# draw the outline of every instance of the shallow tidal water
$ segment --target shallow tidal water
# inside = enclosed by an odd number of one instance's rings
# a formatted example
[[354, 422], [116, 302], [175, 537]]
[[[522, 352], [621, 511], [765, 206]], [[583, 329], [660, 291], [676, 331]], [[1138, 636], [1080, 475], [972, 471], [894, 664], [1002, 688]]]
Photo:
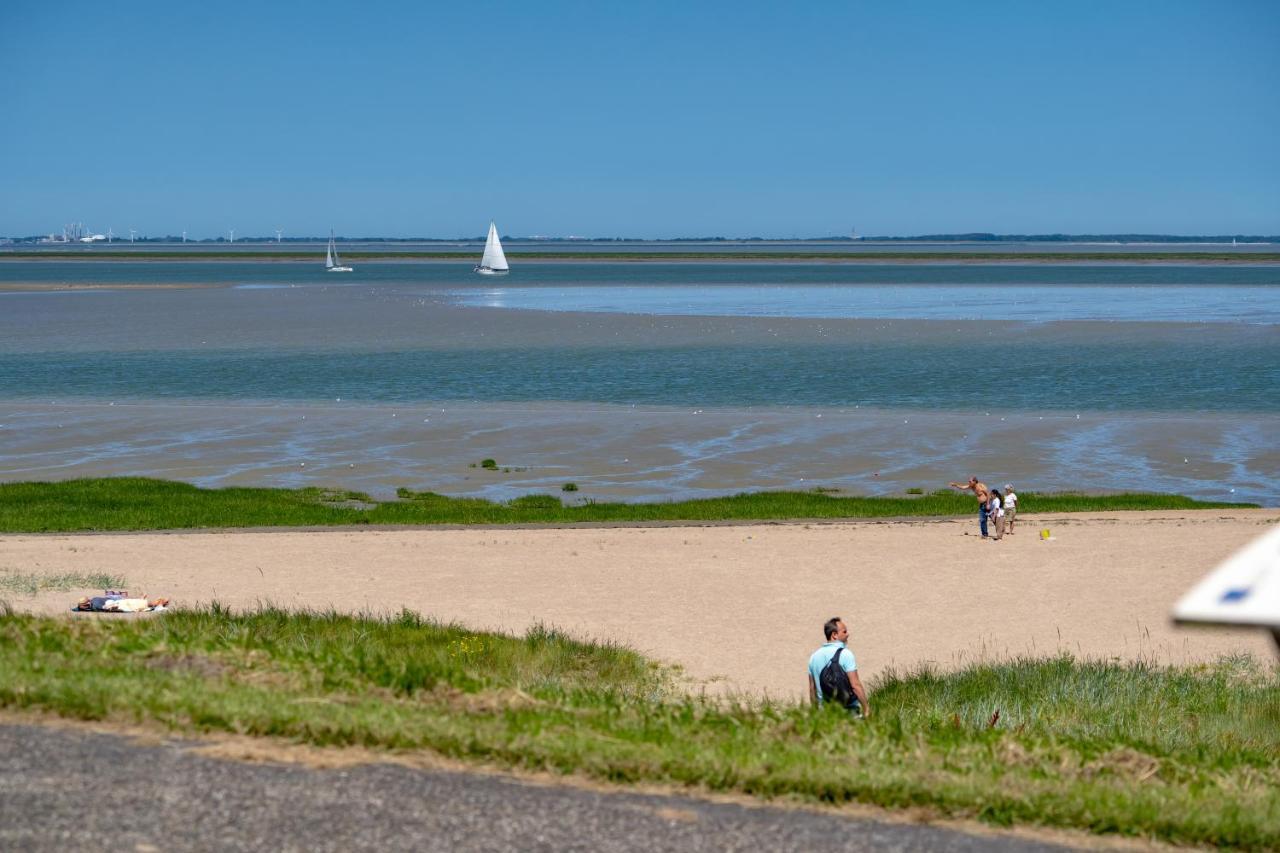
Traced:
[[[555, 487], [565, 479], [588, 485], [583, 496], [653, 499], [818, 484], [858, 493], [884, 493], [975, 473], [1024, 488], [1146, 489], [1280, 504], [1280, 268], [1269, 266], [1084, 265], [562, 264], [528, 264], [500, 280], [481, 279], [457, 263], [361, 263], [350, 276], [329, 276], [315, 265], [281, 262], [49, 262], [0, 263], [0, 479], [28, 479], [110, 473], [148, 473], [212, 484], [294, 485], [319, 479], [385, 494], [398, 485], [501, 497]], [[485, 456], [508, 460], [531, 476], [478, 481], [467, 464]]]

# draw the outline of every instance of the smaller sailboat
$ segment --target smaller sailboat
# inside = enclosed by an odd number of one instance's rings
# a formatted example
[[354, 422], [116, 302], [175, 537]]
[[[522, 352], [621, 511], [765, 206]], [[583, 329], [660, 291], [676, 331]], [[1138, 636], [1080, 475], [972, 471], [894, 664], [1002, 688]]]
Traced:
[[332, 229], [327, 250], [325, 266], [327, 271], [332, 272], [352, 272], [353, 268], [349, 266], [343, 266], [336, 247]]
[[508, 273], [509, 267], [502, 248], [495, 223], [491, 221], [482, 258], [480, 264], [474, 268], [474, 272], [484, 275], [495, 275]]

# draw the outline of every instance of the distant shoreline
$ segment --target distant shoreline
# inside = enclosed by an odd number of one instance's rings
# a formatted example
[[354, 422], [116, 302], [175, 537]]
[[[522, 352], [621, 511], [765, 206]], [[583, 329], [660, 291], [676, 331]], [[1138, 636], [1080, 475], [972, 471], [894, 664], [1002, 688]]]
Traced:
[[[983, 264], [1171, 264], [1280, 265], [1280, 252], [1237, 254], [1217, 252], [1055, 252], [1033, 253], [999, 252], [878, 252], [856, 253], [808, 252], [716, 252], [507, 252], [510, 259], [517, 263], [673, 263], [703, 263], [712, 262], [866, 264], [887, 263], [942, 264], [948, 263]], [[234, 262], [321, 263], [315, 251], [300, 252], [216, 251], [101, 252], [92, 250], [75, 252], [24, 251], [0, 252], [0, 261], [115, 262]], [[345, 251], [344, 258], [349, 261], [396, 261], [475, 262], [477, 252]]]
[[171, 290], [209, 288], [221, 286], [217, 284], [203, 283], [163, 283], [157, 284], [123, 283], [114, 284], [106, 283], [59, 283], [37, 282], [2, 282], [0, 286], [0, 292], [39, 292], [101, 290]]

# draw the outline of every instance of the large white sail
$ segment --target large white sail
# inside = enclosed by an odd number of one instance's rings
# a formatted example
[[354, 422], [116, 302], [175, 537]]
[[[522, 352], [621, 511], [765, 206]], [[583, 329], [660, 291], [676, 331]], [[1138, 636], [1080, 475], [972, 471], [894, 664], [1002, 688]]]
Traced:
[[327, 248], [326, 257], [326, 261], [325, 263], [326, 269], [330, 269], [335, 266], [334, 257], [334, 242], [332, 233]]
[[491, 222], [482, 259], [479, 268], [497, 271], [506, 271], [510, 269], [502, 248], [495, 223]]

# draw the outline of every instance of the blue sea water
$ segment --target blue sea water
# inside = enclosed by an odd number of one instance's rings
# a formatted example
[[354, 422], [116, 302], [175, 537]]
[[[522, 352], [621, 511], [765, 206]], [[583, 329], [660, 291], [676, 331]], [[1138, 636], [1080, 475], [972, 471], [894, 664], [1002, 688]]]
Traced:
[[175, 283], [321, 285], [327, 286], [402, 285], [448, 286], [481, 292], [491, 287], [553, 287], [566, 285], [639, 286], [774, 285], [1052, 285], [1121, 287], [1151, 285], [1162, 287], [1189, 285], [1229, 287], [1280, 285], [1280, 264], [1079, 263], [1023, 263], [965, 264], [928, 262], [927, 257], [912, 263], [825, 263], [780, 261], [702, 262], [534, 262], [516, 265], [511, 275], [497, 278], [474, 276], [471, 264], [385, 260], [355, 263], [354, 274], [327, 274], [322, 267], [323, 250], [314, 264], [285, 261], [212, 261], [195, 259], [179, 261], [25, 261], [0, 259], [0, 283], [27, 282], [42, 284], [171, 284]]
[[[128, 263], [0, 262], [0, 281], [72, 288], [0, 293], [0, 399], [70, 398], [421, 401], [567, 401], [706, 406], [867, 406], [944, 409], [1236, 412], [1280, 412], [1280, 268], [1272, 266], [1112, 265], [943, 265], [529, 263], [503, 279], [481, 279], [463, 265], [439, 263], [362, 263], [351, 275], [331, 276], [315, 265], [282, 262]], [[929, 321], [872, 335], [854, 320]]]
[[[502, 279], [474, 276], [470, 264], [407, 261], [357, 262], [354, 274], [328, 274], [317, 264], [262, 261], [0, 262], [0, 477], [18, 479], [131, 473], [184, 478], [207, 485], [343, 484], [389, 495], [401, 484], [504, 499], [575, 479], [590, 497], [649, 499], [705, 496], [748, 488], [809, 488], [815, 476], [860, 493], [889, 493], [969, 472], [970, 465], [1048, 489], [1149, 488], [1206, 497], [1280, 503], [1280, 266], [1172, 264], [526, 263]], [[470, 456], [518, 459], [528, 474], [498, 481], [468, 479]]]
[[317, 349], [283, 352], [249, 349], [0, 354], [0, 398], [190, 399], [307, 401], [339, 398], [372, 402], [471, 401], [580, 401], [691, 406], [875, 406], [892, 408], [1200, 412], [1280, 412], [1280, 359], [1274, 346], [1211, 348], [1173, 342], [1160, 344], [1118, 342], [1109, 345], [1025, 344], [1010, 352], [995, 344], [990, 358], [963, 345], [870, 344], [632, 348], [574, 347], [505, 347], [480, 349], [331, 352]]

